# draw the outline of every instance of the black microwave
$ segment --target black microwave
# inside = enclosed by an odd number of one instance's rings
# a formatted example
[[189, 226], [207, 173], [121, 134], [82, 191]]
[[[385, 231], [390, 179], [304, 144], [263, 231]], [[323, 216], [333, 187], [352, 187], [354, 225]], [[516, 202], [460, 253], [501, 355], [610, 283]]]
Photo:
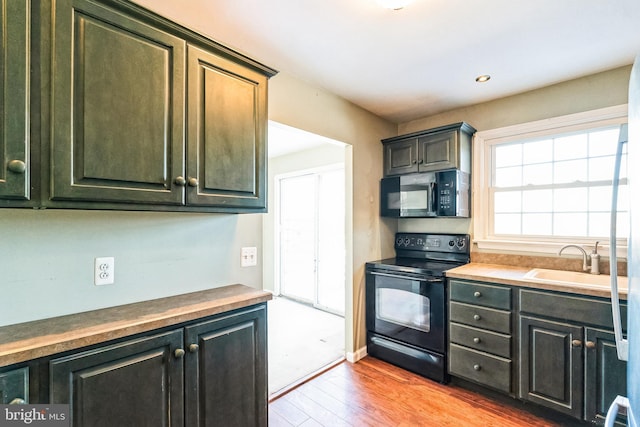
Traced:
[[460, 217], [467, 218], [470, 214], [470, 177], [468, 173], [453, 169], [443, 171], [419, 173], [383, 178], [381, 182], [381, 216], [390, 217]]

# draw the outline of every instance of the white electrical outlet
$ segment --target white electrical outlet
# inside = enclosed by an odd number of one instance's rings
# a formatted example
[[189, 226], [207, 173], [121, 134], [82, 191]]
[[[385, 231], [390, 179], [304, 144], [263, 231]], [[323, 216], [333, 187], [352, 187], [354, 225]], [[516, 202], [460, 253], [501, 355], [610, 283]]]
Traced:
[[113, 284], [115, 277], [115, 262], [114, 257], [95, 257], [94, 272], [94, 284], [99, 286], [104, 285]]
[[241, 250], [241, 267], [257, 266], [257, 247], [242, 247]]

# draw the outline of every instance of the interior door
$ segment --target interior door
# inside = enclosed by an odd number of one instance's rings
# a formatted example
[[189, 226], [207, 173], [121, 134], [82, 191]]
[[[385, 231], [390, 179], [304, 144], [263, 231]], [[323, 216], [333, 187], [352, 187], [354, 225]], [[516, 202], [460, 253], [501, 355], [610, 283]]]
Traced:
[[282, 178], [280, 182], [280, 294], [338, 314], [344, 314], [345, 253], [344, 222], [344, 168]]

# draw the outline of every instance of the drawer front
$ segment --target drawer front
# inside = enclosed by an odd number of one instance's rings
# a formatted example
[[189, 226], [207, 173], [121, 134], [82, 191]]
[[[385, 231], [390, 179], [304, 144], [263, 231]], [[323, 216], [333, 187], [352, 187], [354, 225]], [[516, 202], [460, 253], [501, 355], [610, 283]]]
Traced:
[[[522, 289], [520, 292], [520, 312], [540, 315], [587, 325], [594, 325], [602, 328], [613, 329], [613, 323], [611, 313], [611, 304], [609, 300], [596, 298], [593, 299], [579, 296], [571, 296], [558, 293]], [[621, 302], [621, 316], [624, 330], [626, 330], [627, 316], [627, 305]]]
[[450, 342], [481, 351], [486, 352], [506, 358], [511, 358], [511, 336], [463, 325], [455, 323], [450, 323]]
[[473, 282], [463, 282], [455, 280], [450, 280], [450, 300], [457, 301], [494, 308], [507, 310], [511, 310], [511, 289], [509, 288]]
[[478, 328], [487, 329], [506, 334], [511, 334], [511, 312], [499, 310], [455, 302], [450, 302], [450, 317], [451, 321], [468, 325]]
[[450, 374], [460, 376], [488, 386], [511, 394], [511, 371], [512, 361], [505, 359], [462, 347], [455, 344], [451, 344], [450, 349], [449, 360]]

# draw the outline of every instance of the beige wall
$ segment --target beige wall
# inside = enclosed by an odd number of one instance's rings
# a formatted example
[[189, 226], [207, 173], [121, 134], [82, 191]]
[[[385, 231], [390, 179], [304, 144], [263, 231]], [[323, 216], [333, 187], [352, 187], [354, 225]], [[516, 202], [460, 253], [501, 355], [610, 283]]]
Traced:
[[[516, 95], [458, 109], [400, 124], [398, 134], [403, 134], [456, 122], [465, 121], [478, 130], [483, 131], [523, 123], [628, 103], [628, 83], [631, 69], [630, 65], [623, 67]], [[431, 232], [444, 231], [458, 233], [472, 233], [472, 219], [399, 219], [398, 231], [417, 232]]]
[[379, 215], [379, 181], [382, 175], [382, 151], [380, 140], [398, 134], [396, 126], [340, 98], [282, 72], [270, 80], [269, 119], [290, 126], [343, 142], [348, 145], [345, 162], [345, 172], [347, 176], [347, 186], [352, 188], [351, 206], [346, 206], [347, 212], [352, 211], [351, 218], [347, 218], [347, 237], [348, 241], [347, 252], [352, 254], [352, 260], [346, 269], [347, 277], [352, 277], [352, 284], [348, 280], [345, 316], [347, 326], [346, 341], [346, 352], [353, 352], [365, 346], [364, 301], [364, 266], [365, 262], [393, 255], [393, 238], [396, 226], [396, 220], [383, 219]]

